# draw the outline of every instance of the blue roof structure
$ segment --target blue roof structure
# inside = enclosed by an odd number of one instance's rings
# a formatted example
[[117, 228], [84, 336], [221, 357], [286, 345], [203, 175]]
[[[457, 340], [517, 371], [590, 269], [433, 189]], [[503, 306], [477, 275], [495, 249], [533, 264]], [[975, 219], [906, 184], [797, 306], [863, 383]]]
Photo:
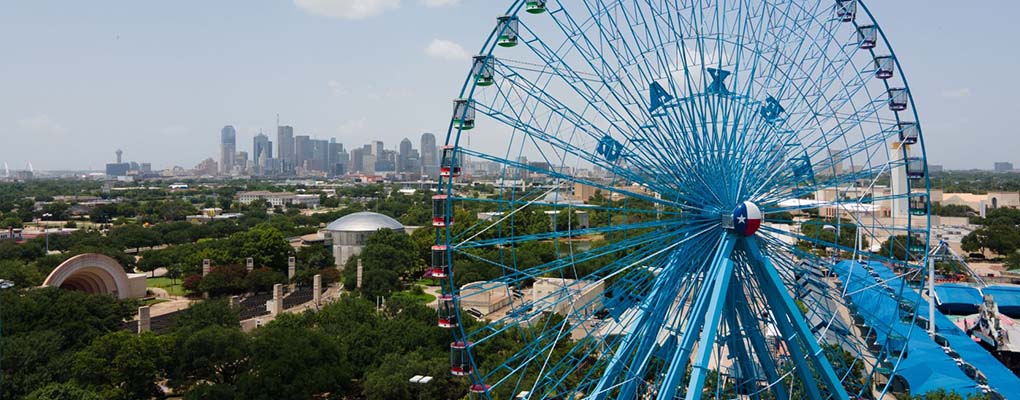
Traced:
[[1012, 318], [1020, 318], [1020, 286], [989, 286], [982, 289], [982, 293], [991, 295], [994, 299], [999, 308], [999, 312]]
[[983, 301], [982, 293], [978, 288], [960, 284], [942, 284], [935, 287], [936, 297], [936, 305], [942, 313], [954, 315], [961, 315], [974, 314], [978, 312], [978, 307]]
[[[834, 272], [848, 285], [847, 292], [857, 311], [869, 326], [876, 327], [876, 342], [895, 347], [905, 346], [908, 350], [893, 372], [906, 380], [914, 396], [939, 388], [965, 395], [978, 393], [977, 382], [966, 375], [938, 344], [933, 341], [921, 327], [903, 321], [901, 309], [896, 294], [902, 292], [902, 298], [912, 303], [917, 302], [917, 310], [925, 310], [929, 306], [919, 293], [902, 284], [902, 280], [883, 264], [878, 262], [861, 263], [852, 261], [844, 261], [834, 265]], [[1020, 386], [1020, 378], [1014, 375], [987, 351], [977, 344], [942, 313], [935, 312], [936, 333], [943, 338], [962, 360], [973, 366], [985, 376], [990, 387], [1007, 398], [1012, 398]], [[887, 331], [900, 337], [888, 338]]]

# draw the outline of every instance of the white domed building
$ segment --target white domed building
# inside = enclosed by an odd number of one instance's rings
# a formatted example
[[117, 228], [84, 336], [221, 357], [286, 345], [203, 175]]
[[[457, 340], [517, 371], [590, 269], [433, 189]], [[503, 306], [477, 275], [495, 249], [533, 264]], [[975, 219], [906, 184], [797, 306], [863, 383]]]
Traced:
[[325, 230], [332, 243], [332, 250], [336, 265], [342, 269], [349, 258], [354, 255], [360, 254], [369, 236], [381, 229], [389, 229], [404, 233], [406, 228], [395, 219], [382, 214], [371, 212], [357, 212], [342, 217], [330, 223]]

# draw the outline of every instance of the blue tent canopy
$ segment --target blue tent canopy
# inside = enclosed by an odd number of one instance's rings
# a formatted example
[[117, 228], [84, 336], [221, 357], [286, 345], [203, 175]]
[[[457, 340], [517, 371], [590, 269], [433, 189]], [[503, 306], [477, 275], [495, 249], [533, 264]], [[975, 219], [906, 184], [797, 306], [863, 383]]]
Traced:
[[983, 301], [982, 295], [979, 289], [974, 287], [958, 284], [943, 284], [935, 286], [935, 290], [938, 302], [936, 304], [940, 311], [946, 314], [957, 315], [964, 315], [977, 313], [978, 307]]
[[991, 295], [994, 299], [1001, 313], [1013, 318], [1020, 318], [1020, 286], [988, 286], [982, 290], [983, 293]]

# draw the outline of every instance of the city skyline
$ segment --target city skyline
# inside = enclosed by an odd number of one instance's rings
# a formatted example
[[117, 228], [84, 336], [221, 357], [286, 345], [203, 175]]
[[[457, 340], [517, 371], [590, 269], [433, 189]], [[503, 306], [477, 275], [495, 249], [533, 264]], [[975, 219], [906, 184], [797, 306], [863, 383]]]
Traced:
[[[208, 157], [218, 159], [218, 138], [208, 134], [230, 121], [238, 135], [249, 138], [263, 131], [272, 140], [278, 112], [283, 125], [294, 125], [303, 134], [351, 143], [368, 137], [391, 143], [428, 131], [444, 142], [450, 107], [470, 66], [470, 57], [483, 41], [504, 5], [478, 1], [366, 1], [363, 9], [345, 2], [324, 0], [253, 4], [238, 2], [154, 4], [128, 4], [110, 12], [102, 12], [74, 2], [58, 8], [27, 2], [16, 3], [0, 17], [0, 33], [19, 38], [19, 46], [9, 46], [7, 72], [0, 79], [7, 95], [0, 99], [0, 135], [4, 140], [0, 160], [19, 170], [31, 162], [37, 170], [101, 170], [115, 147], [153, 164], [155, 169], [193, 165]], [[1020, 55], [1009, 52], [995, 53], [997, 62], [974, 74], [973, 64], [989, 56], [972, 43], [994, 41], [1004, 49], [1018, 32], [1005, 17], [1020, 6], [996, 0], [982, 5], [1002, 7], [1007, 12], [989, 13], [986, 7], [914, 1], [871, 3], [908, 74], [921, 116], [929, 162], [951, 169], [991, 168], [991, 160], [1020, 163], [1013, 153], [1012, 131], [1019, 121], [1006, 94], [1020, 88], [1020, 80], [1004, 73], [1020, 67]], [[946, 57], [945, 48], [954, 48], [954, 57]], [[201, 4], [203, 13], [191, 12]], [[982, 158], [972, 156], [980, 148]]]

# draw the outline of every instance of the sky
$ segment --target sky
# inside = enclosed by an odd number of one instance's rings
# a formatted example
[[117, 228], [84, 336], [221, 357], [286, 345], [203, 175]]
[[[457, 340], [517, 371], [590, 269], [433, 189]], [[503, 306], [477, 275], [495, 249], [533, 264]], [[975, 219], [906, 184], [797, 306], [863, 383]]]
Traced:
[[[336, 139], [351, 148], [377, 138], [393, 149], [406, 136], [417, 146], [421, 132], [434, 131], [442, 142], [452, 104], [470, 67], [470, 54], [476, 53], [510, 0], [240, 0], [112, 1], [0, 0], [0, 161], [20, 170], [30, 161], [37, 170], [102, 169], [122, 148], [125, 160], [152, 163], [154, 170], [179, 165], [188, 169], [207, 157], [217, 157], [220, 128], [228, 123], [238, 128], [238, 150], [250, 151], [252, 137], [262, 130], [275, 141], [276, 120], [295, 127], [295, 133]], [[942, 0], [874, 0], [867, 3], [891, 41], [911, 87], [923, 126], [929, 162], [955, 169], [990, 168], [994, 161], [1020, 162], [1020, 103], [1013, 95], [1020, 92], [1020, 26], [1012, 20], [1020, 11], [1020, 4], [1003, 0], [956, 1]]]

